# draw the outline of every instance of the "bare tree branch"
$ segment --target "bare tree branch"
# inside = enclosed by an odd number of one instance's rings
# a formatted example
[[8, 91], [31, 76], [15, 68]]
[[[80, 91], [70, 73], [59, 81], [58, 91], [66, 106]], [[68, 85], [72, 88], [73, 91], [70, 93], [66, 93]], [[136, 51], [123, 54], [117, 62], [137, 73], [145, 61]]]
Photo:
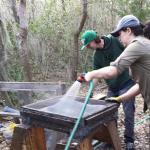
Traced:
[[79, 35], [83, 28], [87, 17], [87, 3], [88, 5], [87, 0], [82, 0], [82, 5], [83, 9], [81, 21], [78, 29], [76, 34], [78, 34]]
[[65, 6], [65, 4], [64, 0], [61, 0], [62, 4], [62, 7], [63, 11], [66, 11]]
[[82, 0], [82, 8], [83, 6], [82, 13], [83, 11], [82, 16], [82, 17], [78, 28], [74, 34], [74, 49], [72, 50], [71, 65], [70, 69], [71, 71], [71, 80], [76, 80], [77, 76], [78, 61], [79, 51], [79, 45], [78, 41], [80, 33], [82, 30], [84, 26], [87, 16], [87, 0]]

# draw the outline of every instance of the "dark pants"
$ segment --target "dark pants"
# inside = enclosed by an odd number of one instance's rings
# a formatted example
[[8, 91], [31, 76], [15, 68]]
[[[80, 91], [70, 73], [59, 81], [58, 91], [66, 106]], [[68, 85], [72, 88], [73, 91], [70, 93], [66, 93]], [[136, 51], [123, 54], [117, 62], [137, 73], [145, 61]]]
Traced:
[[[134, 142], [134, 121], [135, 105], [135, 97], [129, 100], [125, 101], [122, 103], [125, 116], [125, 130], [124, 135], [125, 143], [130, 142]], [[107, 95], [109, 97], [111, 97], [118, 96], [124, 93], [134, 85], [134, 82], [132, 80], [128, 80], [125, 84], [124, 82], [124, 86], [123, 84], [122, 87], [115, 89], [109, 88]]]

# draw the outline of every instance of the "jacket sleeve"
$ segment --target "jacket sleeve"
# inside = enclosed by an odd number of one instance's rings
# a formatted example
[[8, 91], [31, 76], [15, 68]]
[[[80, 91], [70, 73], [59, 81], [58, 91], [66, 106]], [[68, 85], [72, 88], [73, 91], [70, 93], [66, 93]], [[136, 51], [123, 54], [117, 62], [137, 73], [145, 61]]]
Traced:
[[129, 45], [128, 46], [122, 53], [115, 61], [110, 63], [110, 66], [114, 66], [117, 67], [118, 71], [118, 73], [122, 73], [123, 71], [131, 66], [137, 61], [139, 60], [139, 59], [143, 54], [143, 47], [141, 43], [137, 41], [134, 42]]

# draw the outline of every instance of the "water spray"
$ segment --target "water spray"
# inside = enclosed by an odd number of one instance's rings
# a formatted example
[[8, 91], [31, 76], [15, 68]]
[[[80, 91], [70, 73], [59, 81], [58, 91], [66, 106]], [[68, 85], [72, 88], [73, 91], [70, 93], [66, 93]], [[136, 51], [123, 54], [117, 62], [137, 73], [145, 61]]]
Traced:
[[[93, 80], [91, 80], [89, 84], [89, 89], [84, 102], [78, 118], [76, 122], [70, 135], [66, 145], [65, 148], [65, 150], [69, 150], [70, 145], [72, 140], [73, 140], [75, 133], [77, 130], [81, 120], [83, 116], [86, 109], [86, 107], [89, 101], [91, 93], [92, 93], [94, 85], [93, 82]], [[83, 83], [81, 82], [86, 82], [85, 77], [84, 79], [84, 75], [82, 75], [78, 77], [77, 80], [78, 82]]]

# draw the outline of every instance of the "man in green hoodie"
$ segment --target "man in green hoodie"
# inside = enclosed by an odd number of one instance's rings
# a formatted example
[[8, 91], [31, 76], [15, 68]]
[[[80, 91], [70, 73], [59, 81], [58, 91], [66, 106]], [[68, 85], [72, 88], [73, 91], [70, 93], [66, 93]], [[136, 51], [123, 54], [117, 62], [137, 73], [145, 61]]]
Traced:
[[[81, 37], [81, 41], [83, 44], [82, 49], [86, 48], [94, 50], [94, 60], [93, 62], [94, 70], [96, 70], [110, 65], [110, 62], [114, 61], [123, 51], [124, 49], [123, 45], [118, 41], [118, 39], [110, 35], [99, 37], [95, 31], [91, 30], [88, 30], [84, 32]], [[123, 102], [123, 108], [125, 116], [125, 127], [124, 138], [126, 145], [126, 150], [134, 150], [134, 117], [135, 107], [134, 102], [135, 96], [133, 99]], [[110, 97], [118, 96], [124, 93], [130, 89], [134, 84], [133, 80], [130, 78], [128, 69], [127, 69], [117, 77], [109, 80], [105, 80], [108, 86], [108, 91], [107, 96]], [[96, 86], [98, 79], [94, 79], [94, 85]]]

